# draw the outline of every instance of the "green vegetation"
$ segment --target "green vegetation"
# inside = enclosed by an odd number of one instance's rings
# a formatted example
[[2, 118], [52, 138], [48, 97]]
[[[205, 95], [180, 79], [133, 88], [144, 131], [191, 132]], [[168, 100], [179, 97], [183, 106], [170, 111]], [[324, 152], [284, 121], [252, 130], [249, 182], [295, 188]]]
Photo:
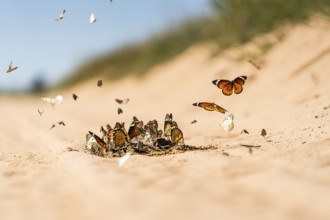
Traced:
[[126, 76], [128, 74], [134, 74], [137, 76], [141, 76], [145, 73], [153, 66], [168, 60], [182, 52], [193, 44], [200, 42], [211, 41], [216, 42], [219, 49], [225, 48], [247, 42], [252, 38], [260, 34], [274, 30], [277, 26], [288, 22], [294, 23], [303, 21], [315, 13], [330, 15], [330, 0], [229, 0], [209, 0], [213, 10], [213, 14], [202, 18], [197, 18], [193, 20], [185, 21], [180, 25], [172, 28], [139, 44], [128, 46], [96, 58], [75, 71], [71, 76], [62, 83], [62, 86], [69, 86], [81, 81], [97, 76], [113, 80]]

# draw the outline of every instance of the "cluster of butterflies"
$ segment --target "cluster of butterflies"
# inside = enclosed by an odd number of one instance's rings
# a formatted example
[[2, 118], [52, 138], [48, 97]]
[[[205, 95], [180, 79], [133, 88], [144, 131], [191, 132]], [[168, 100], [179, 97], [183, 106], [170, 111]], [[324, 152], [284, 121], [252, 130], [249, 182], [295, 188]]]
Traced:
[[[240, 76], [231, 81], [229, 80], [221, 79], [213, 80], [212, 83], [220, 89], [221, 89], [223, 94], [227, 96], [229, 96], [233, 94], [233, 93], [238, 94], [240, 94], [243, 90], [243, 85], [244, 85], [247, 78], [246, 76]], [[228, 112], [227, 110], [214, 103], [206, 102], [196, 102], [198, 103], [193, 103], [193, 106], [197, 106], [203, 108], [208, 111], [216, 111], [221, 113], [225, 113]], [[227, 131], [231, 131], [234, 127], [233, 118], [234, 120], [234, 115], [230, 113], [225, 119], [222, 123], [221, 126], [223, 129]]]
[[100, 156], [104, 156], [109, 153], [113, 156], [121, 156], [129, 152], [134, 152], [142, 154], [147, 153], [151, 150], [160, 149], [167, 149], [179, 145], [184, 145], [184, 139], [182, 131], [179, 128], [177, 124], [173, 119], [172, 114], [166, 114], [164, 122], [164, 130], [159, 130], [157, 120], [152, 120], [144, 125], [143, 121], [134, 116], [127, 133], [124, 122], [122, 123], [117, 122], [113, 129], [108, 123], [106, 126], [106, 130], [102, 125], [100, 129], [101, 137], [90, 131], [86, 136], [86, 142], [85, 147], [89, 152]]

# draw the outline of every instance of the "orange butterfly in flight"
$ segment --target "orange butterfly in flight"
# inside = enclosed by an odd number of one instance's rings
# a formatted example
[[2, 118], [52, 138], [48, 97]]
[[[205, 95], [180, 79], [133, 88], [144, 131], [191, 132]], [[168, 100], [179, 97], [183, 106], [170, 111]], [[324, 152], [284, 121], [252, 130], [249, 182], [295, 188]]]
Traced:
[[222, 113], [228, 112], [228, 111], [214, 103], [202, 102], [196, 102], [198, 103], [193, 103], [193, 106], [196, 106], [201, 107], [208, 111], [216, 111]]
[[218, 87], [220, 89], [222, 89], [222, 93], [227, 96], [231, 95], [233, 92], [233, 90], [235, 94], [240, 94], [243, 90], [243, 86], [247, 77], [245, 76], [239, 76], [232, 81], [220, 79], [216, 80], [213, 80], [212, 83]]

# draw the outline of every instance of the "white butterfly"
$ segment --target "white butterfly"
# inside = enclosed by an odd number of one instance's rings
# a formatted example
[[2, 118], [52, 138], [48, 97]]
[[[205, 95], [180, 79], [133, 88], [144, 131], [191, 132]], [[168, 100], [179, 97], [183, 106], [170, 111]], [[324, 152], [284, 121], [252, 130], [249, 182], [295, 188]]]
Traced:
[[234, 126], [233, 119], [234, 119], [234, 115], [233, 114], [229, 114], [223, 121], [220, 126], [226, 131], [230, 131], [233, 130]]
[[52, 105], [53, 106], [56, 104], [60, 104], [63, 100], [63, 96], [61, 95], [59, 95], [54, 98], [45, 97], [41, 97], [42, 100]]
[[66, 11], [67, 10], [63, 10], [61, 13], [60, 17], [53, 19], [57, 22], [63, 19], [64, 15]]
[[119, 167], [122, 167], [127, 161], [130, 157], [131, 156], [131, 152], [127, 152], [126, 154], [117, 160], [117, 163]]
[[90, 25], [91, 24], [96, 22], [96, 18], [94, 13], [93, 12], [90, 16], [89, 21]]

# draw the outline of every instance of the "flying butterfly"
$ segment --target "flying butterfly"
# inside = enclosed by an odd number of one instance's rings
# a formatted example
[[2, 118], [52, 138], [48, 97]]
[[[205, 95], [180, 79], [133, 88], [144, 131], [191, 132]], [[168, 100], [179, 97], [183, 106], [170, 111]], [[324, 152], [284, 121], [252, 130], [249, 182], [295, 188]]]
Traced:
[[226, 131], [231, 131], [234, 127], [234, 121], [233, 123], [234, 116], [233, 114], [229, 114], [223, 121], [220, 126]]
[[123, 100], [119, 99], [115, 99], [115, 101], [119, 104], [127, 104], [129, 102], [129, 98]]
[[40, 98], [44, 101], [52, 105], [53, 106], [57, 104], [60, 104], [63, 100], [63, 96], [61, 95], [56, 96], [55, 98], [43, 97], [41, 96]]
[[255, 62], [251, 60], [249, 60], [247, 61], [257, 69], [260, 70], [261, 68], [261, 66]]
[[53, 19], [57, 22], [63, 19], [64, 15], [66, 11], [67, 10], [63, 10], [58, 18]]
[[90, 24], [92, 24], [96, 22], [96, 17], [94, 13], [93, 12], [90, 16], [89, 21]]
[[197, 106], [203, 108], [208, 111], [216, 111], [222, 113], [228, 112], [227, 110], [221, 107], [214, 103], [204, 102], [196, 102], [198, 103], [193, 103], [193, 106]]
[[249, 134], [249, 132], [245, 129], [244, 128], [241, 132], [242, 135], [242, 133]]
[[44, 112], [44, 110], [42, 110], [42, 111], [38, 109], [38, 112], [41, 117]]
[[120, 108], [118, 108], [117, 111], [118, 115], [123, 113], [123, 110]]
[[104, 81], [100, 80], [97, 82], [97, 86], [102, 87], [103, 86], [103, 82]]
[[62, 121], [58, 122], [59, 125], [66, 126], [66, 124]]
[[220, 89], [222, 89], [222, 93], [227, 96], [232, 95], [233, 91], [236, 94], [240, 94], [243, 90], [243, 86], [247, 78], [246, 76], [240, 76], [231, 81], [222, 79], [214, 80], [211, 82], [215, 85]]
[[7, 70], [6, 73], [9, 73], [17, 69], [19, 67], [15, 66], [17, 67], [12, 67], [12, 63], [14, 62], [11, 61]]
[[72, 96], [75, 101], [79, 98], [74, 92], [72, 95]]

